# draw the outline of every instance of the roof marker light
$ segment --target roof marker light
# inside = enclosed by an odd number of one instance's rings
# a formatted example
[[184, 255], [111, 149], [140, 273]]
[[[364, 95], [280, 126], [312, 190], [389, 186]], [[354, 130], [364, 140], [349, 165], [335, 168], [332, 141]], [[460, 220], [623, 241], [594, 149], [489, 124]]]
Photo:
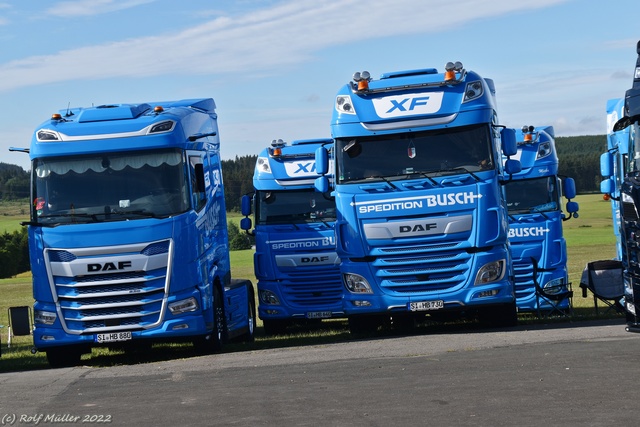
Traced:
[[526, 126], [526, 125], [522, 127], [522, 131], [524, 135], [524, 142], [527, 143], [532, 141], [533, 137], [533, 133], [536, 127], [532, 126]]
[[454, 72], [455, 67], [453, 62], [448, 62], [445, 66], [445, 73], [444, 80], [446, 81], [455, 80], [455, 70]]
[[371, 81], [371, 77], [369, 72], [368, 71], [364, 71], [362, 72], [358, 72], [354, 73], [353, 77], [353, 81], [357, 83], [357, 90], [360, 91], [364, 91], [368, 89], [369, 87], [369, 81]]
[[61, 114], [57, 113], [53, 113], [55, 114], [52, 114], [51, 119], [52, 120], [58, 121], [62, 120], [62, 118]]
[[164, 110], [165, 109], [161, 106], [155, 106], [154, 108], [154, 112], [157, 114], [162, 113]]
[[463, 64], [459, 61], [454, 62], [456, 63], [451, 62], [447, 62], [445, 66], [445, 73], [444, 80], [447, 81], [455, 80], [456, 78], [456, 73], [457, 73], [461, 72], [463, 68]]
[[275, 140], [274, 138], [271, 143], [272, 148], [269, 151], [270, 156], [273, 157], [281, 157], [282, 155], [282, 147], [286, 146], [286, 142], [281, 139]]

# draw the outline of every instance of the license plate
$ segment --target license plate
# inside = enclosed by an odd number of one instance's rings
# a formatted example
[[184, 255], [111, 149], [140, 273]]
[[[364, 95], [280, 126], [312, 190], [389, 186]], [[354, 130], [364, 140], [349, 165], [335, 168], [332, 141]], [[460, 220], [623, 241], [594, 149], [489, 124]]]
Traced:
[[419, 311], [438, 310], [444, 308], [444, 300], [436, 300], [434, 301], [412, 302], [408, 303], [408, 307], [409, 311]]
[[113, 333], [108, 333], [96, 334], [95, 341], [98, 343], [103, 343], [114, 342], [127, 341], [132, 339], [132, 336], [131, 332], [115, 332]]
[[309, 319], [318, 319], [331, 318], [332, 316], [332, 312], [330, 311], [320, 311], [318, 312], [307, 312], [306, 317]]

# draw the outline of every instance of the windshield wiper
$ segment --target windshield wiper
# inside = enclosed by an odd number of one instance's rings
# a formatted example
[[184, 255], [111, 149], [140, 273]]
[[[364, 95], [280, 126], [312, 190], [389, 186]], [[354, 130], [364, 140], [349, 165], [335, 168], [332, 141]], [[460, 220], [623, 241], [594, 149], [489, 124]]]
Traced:
[[364, 179], [380, 179], [386, 183], [391, 187], [395, 189], [399, 189], [399, 187], [394, 184], [385, 177], [381, 175], [375, 175], [367, 177]]
[[[101, 215], [105, 215], [107, 218], [112, 215], [122, 216], [131, 215], [136, 215], [148, 217], [153, 218], [160, 218], [161, 216], [158, 215], [153, 212], [145, 210], [133, 210], [129, 211], [114, 211], [107, 213], [99, 214]], [[165, 217], [169, 215], [167, 215], [163, 215], [162, 217]]]
[[48, 227], [55, 227], [62, 224], [68, 224], [68, 222], [41, 222], [40, 220], [44, 219], [61, 218], [71, 218], [73, 222], [73, 220], [78, 219], [82, 219], [84, 220], [89, 219], [98, 222], [97, 214], [77, 213], [62, 213], [58, 214], [51, 214], [41, 215], [37, 217], [37, 221], [29, 221], [21, 222], [21, 225], [39, 226]]

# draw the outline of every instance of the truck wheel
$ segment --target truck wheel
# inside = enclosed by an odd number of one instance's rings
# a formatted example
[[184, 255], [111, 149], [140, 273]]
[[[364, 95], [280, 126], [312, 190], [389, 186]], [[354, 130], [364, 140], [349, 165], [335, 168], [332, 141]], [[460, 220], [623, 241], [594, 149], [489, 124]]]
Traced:
[[70, 346], [68, 347], [56, 347], [47, 349], [46, 354], [49, 365], [53, 368], [71, 367], [80, 365], [81, 357], [83, 353], [82, 349]]
[[212, 344], [214, 351], [221, 351], [226, 340], [226, 320], [224, 310], [224, 304], [222, 294], [218, 287], [214, 287], [214, 302], [213, 306], [214, 312], [214, 328], [212, 338]]
[[214, 289], [213, 313], [214, 319], [214, 323], [213, 330], [209, 333], [199, 337], [193, 341], [193, 345], [198, 353], [209, 354], [222, 351], [224, 339], [226, 335], [226, 325], [224, 311], [224, 306], [221, 293], [217, 285]]
[[248, 310], [247, 314], [248, 318], [248, 326], [247, 324], [248, 329], [246, 333], [241, 337], [242, 341], [247, 342], [255, 342], [255, 331], [256, 315], [255, 300], [252, 292], [249, 292], [248, 297]]

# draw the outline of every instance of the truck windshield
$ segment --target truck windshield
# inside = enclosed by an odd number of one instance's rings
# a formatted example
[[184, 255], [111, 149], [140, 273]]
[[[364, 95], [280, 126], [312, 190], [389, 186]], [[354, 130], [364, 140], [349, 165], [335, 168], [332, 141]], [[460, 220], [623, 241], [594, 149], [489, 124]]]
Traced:
[[559, 210], [558, 193], [555, 177], [542, 177], [533, 179], [521, 180], [513, 180], [508, 182], [505, 187], [508, 210], [509, 214], [520, 213], [547, 212]]
[[256, 218], [257, 223], [262, 225], [277, 224], [308, 223], [317, 222], [334, 221], [336, 217], [335, 201], [327, 194], [319, 193], [312, 190], [288, 190], [284, 191], [257, 191]]
[[366, 180], [400, 179], [412, 175], [433, 176], [495, 169], [491, 147], [491, 135], [489, 125], [483, 125], [433, 131], [362, 137], [358, 138], [344, 138], [336, 140], [336, 154], [338, 183], [356, 182]]
[[184, 161], [181, 152], [176, 150], [156, 150], [152, 152], [133, 152], [35, 159], [32, 166], [33, 174], [33, 187], [32, 222], [44, 225], [55, 225], [85, 222], [94, 222], [128, 220], [152, 217], [166, 217], [186, 211], [188, 207], [189, 199], [186, 185]]

